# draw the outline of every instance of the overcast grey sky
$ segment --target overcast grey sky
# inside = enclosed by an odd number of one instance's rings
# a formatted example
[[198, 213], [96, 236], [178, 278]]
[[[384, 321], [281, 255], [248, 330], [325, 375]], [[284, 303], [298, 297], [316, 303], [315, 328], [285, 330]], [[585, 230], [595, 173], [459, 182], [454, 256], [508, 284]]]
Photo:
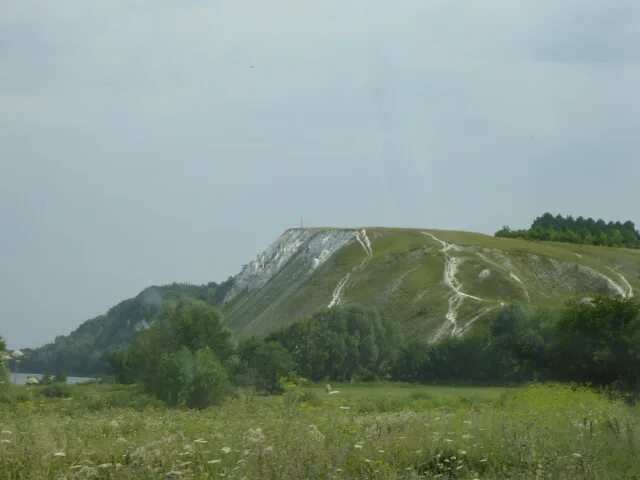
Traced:
[[640, 1], [586, 1], [320, 0], [102, 0], [2, 0], [0, 21], [0, 332], [12, 347], [38, 346], [150, 285], [179, 281], [199, 283], [224, 280], [304, 215], [306, 224], [328, 226], [418, 226], [491, 232], [505, 223], [521, 228], [544, 210], [640, 222], [640, 96]]

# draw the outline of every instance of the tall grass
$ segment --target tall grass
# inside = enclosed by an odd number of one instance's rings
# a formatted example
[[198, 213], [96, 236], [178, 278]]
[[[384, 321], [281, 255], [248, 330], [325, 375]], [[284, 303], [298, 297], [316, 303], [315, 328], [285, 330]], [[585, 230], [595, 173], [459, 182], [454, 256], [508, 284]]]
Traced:
[[[403, 479], [433, 478], [448, 479], [640, 479], [640, 416], [638, 410], [585, 389], [574, 389], [563, 385], [546, 386], [536, 385], [509, 391], [496, 400], [481, 398], [443, 402], [430, 393], [378, 398], [328, 396], [316, 390], [291, 389], [281, 397], [261, 397], [244, 392], [220, 406], [198, 411], [169, 409], [155, 406], [90, 406], [80, 387], [74, 387], [74, 397], [49, 399], [31, 393], [31, 398], [0, 405], [0, 479], [60, 478], [73, 479], [100, 478], [147, 479], [167, 478], [292, 479], [310, 478]], [[111, 395], [116, 386], [92, 386], [89, 394]]]

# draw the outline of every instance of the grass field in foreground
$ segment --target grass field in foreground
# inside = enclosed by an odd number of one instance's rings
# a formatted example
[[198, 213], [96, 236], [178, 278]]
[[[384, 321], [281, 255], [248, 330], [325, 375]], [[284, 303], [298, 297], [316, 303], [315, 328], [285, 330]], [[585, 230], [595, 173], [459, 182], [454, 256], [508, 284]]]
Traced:
[[[332, 395], [326, 395], [325, 401], [336, 403], [358, 402], [363, 400], [376, 401], [386, 399], [404, 403], [408, 400], [414, 399], [426, 399], [444, 404], [461, 401], [473, 402], [494, 401], [510, 389], [506, 387], [445, 386], [429, 386], [406, 383], [384, 383], [372, 382], [370, 383], [360, 383], [352, 385], [341, 383], [330, 383], [331, 389], [338, 392]], [[309, 391], [320, 396], [326, 394], [326, 385], [319, 384], [308, 387]]]
[[391, 384], [359, 385], [344, 393], [348, 386], [335, 384], [331, 387], [342, 392], [329, 396], [321, 385], [304, 389], [292, 387], [282, 396], [265, 397], [243, 392], [221, 405], [204, 410], [176, 410], [150, 405], [151, 400], [137, 393], [135, 387], [100, 385], [71, 387], [72, 398], [44, 399], [37, 389], [13, 389], [0, 405], [0, 479], [273, 479], [640, 479], [640, 411], [619, 401], [612, 401], [592, 391], [560, 385], [537, 385], [514, 389], [430, 387], [418, 387]]

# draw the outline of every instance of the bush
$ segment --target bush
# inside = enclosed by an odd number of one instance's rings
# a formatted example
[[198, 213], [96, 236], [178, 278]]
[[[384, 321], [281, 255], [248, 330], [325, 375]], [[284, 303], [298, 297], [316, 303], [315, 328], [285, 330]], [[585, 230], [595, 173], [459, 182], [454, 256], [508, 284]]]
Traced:
[[52, 383], [41, 388], [39, 393], [43, 396], [49, 398], [67, 398], [72, 396], [72, 391], [70, 386], [65, 384], [59, 383]]
[[254, 386], [259, 391], [267, 393], [283, 393], [283, 388], [279, 380], [283, 377], [294, 378], [293, 372], [295, 365], [288, 351], [278, 342], [251, 338], [240, 347], [240, 353], [239, 380]]
[[175, 398], [178, 405], [197, 408], [203, 408], [213, 404], [218, 404], [231, 393], [232, 388], [226, 371], [212, 350], [207, 348], [198, 350], [194, 353], [183, 347], [178, 353], [175, 360], [176, 366], [175, 372], [179, 376], [173, 384], [177, 388], [177, 392], [170, 392], [170, 398]]

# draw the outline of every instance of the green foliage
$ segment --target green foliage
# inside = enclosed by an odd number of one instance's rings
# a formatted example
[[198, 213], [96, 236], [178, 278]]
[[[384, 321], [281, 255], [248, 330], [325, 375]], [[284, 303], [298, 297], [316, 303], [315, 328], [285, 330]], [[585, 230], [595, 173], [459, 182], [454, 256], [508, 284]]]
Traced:
[[177, 373], [177, 382], [176, 389], [178, 393], [177, 404], [182, 406], [200, 408], [219, 403], [230, 394], [232, 389], [226, 370], [212, 350], [208, 347], [192, 352], [183, 346], [177, 353], [175, 357], [175, 369]]
[[38, 388], [39, 393], [43, 396], [49, 398], [66, 398], [71, 397], [72, 393], [70, 386], [65, 384], [59, 383], [51, 383]]
[[111, 361], [110, 353], [119, 350], [124, 346], [136, 340], [139, 332], [146, 329], [167, 304], [184, 298], [193, 298], [210, 305], [219, 305], [233, 283], [232, 278], [220, 284], [214, 282], [199, 286], [179, 283], [155, 287], [149, 287], [133, 298], [128, 299], [111, 308], [107, 313], [86, 321], [68, 336], [57, 336], [54, 342], [33, 350], [27, 349], [20, 365], [21, 370], [29, 372], [49, 370], [58, 373], [65, 371], [82, 376], [91, 376], [106, 372]]
[[278, 342], [255, 338], [251, 338], [240, 345], [238, 349], [238, 355], [240, 362], [237, 369], [236, 377], [239, 377], [241, 383], [252, 385], [260, 391], [267, 393], [282, 393], [283, 389], [280, 379], [284, 377], [294, 378], [295, 363], [287, 349]]
[[610, 387], [627, 392], [640, 391], [640, 305], [630, 300], [600, 297], [593, 300], [575, 301], [568, 304], [559, 312], [540, 309], [526, 310], [519, 304], [508, 304], [495, 314], [486, 330], [477, 329], [461, 337], [448, 337], [432, 344], [416, 341], [403, 345], [393, 368], [393, 378], [406, 381], [440, 382], [447, 381], [493, 382], [519, 382], [537, 380], [566, 380]]
[[6, 344], [3, 338], [0, 335], [0, 390], [6, 389], [9, 383], [9, 373], [8, 364], [9, 356], [6, 350]]
[[192, 407], [201, 407], [218, 402], [230, 392], [230, 386], [226, 370], [223, 363], [229, 359], [233, 352], [230, 334], [223, 326], [218, 312], [211, 306], [201, 301], [190, 299], [184, 299], [171, 303], [160, 313], [154, 324], [123, 352], [112, 354], [110, 364], [118, 380], [124, 383], [140, 382], [148, 392], [171, 405], [180, 405]]
[[604, 297], [600, 297], [590, 301], [575, 302], [565, 309], [557, 325], [554, 343], [554, 352], [556, 366], [567, 378], [599, 385], [615, 385], [626, 390], [640, 387], [640, 305], [631, 301]]
[[617, 247], [640, 248], [640, 234], [632, 221], [620, 222], [611, 222], [606, 223], [602, 220], [596, 220], [589, 218], [578, 217], [575, 219], [571, 216], [564, 217], [560, 215], [554, 216], [548, 212], [540, 217], [536, 218], [529, 229], [523, 230], [512, 230], [506, 225], [496, 233], [495, 237], [522, 238], [532, 240], [545, 240], [574, 243]]
[[374, 310], [369, 310], [354, 306], [320, 310], [308, 318], [303, 318], [298, 322], [267, 337], [279, 342], [289, 351], [295, 362], [299, 374], [313, 380], [320, 380], [325, 378], [349, 380], [353, 378], [372, 379], [385, 377], [389, 373], [397, 351], [398, 335], [392, 323], [382, 317]]

